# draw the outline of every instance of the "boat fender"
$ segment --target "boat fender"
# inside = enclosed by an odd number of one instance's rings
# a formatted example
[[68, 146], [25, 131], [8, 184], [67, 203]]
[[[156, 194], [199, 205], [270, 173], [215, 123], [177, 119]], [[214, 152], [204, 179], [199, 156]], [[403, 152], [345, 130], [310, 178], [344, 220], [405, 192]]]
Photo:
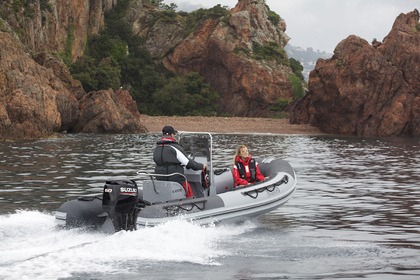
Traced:
[[126, 230], [136, 230], [136, 222], [139, 211], [141, 208], [137, 207], [138, 199], [138, 187], [135, 181], [123, 179], [121, 180], [114, 180], [106, 181], [103, 190], [103, 197], [102, 204], [103, 208], [108, 214], [113, 224], [115, 231]]

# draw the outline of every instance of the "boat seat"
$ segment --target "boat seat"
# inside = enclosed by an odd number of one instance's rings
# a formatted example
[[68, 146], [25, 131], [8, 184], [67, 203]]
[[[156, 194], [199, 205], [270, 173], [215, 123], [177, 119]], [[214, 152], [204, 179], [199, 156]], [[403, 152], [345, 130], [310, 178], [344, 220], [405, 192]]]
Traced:
[[186, 198], [185, 190], [179, 182], [170, 181], [148, 180], [143, 180], [143, 200], [147, 201], [151, 203], [157, 203], [178, 200]]

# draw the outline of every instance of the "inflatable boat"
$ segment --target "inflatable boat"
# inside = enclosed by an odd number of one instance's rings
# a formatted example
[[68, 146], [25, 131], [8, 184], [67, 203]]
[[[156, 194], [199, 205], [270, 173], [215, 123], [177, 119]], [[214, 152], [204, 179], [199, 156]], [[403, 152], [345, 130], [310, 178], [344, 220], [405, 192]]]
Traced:
[[207, 171], [195, 171], [186, 169], [183, 176], [190, 184], [194, 193], [194, 198], [186, 198], [184, 188], [176, 182], [162, 180], [162, 174], [144, 173], [139, 171], [133, 179], [117, 178], [106, 181], [103, 189], [102, 196], [84, 197], [69, 201], [60, 206], [55, 215], [58, 224], [67, 227], [88, 227], [108, 232], [113, 232], [121, 230], [134, 230], [138, 227], [153, 226], [163, 223], [175, 218], [185, 219], [200, 224], [239, 222], [267, 213], [279, 207], [288, 201], [293, 195], [296, 189], [297, 180], [295, 171], [287, 161], [281, 159], [269, 158], [256, 159], [261, 172], [266, 178], [263, 182], [259, 182], [240, 188], [235, 188], [231, 168], [214, 168], [212, 159], [213, 141], [211, 133], [181, 132], [179, 136], [179, 142], [194, 160], [207, 165]]

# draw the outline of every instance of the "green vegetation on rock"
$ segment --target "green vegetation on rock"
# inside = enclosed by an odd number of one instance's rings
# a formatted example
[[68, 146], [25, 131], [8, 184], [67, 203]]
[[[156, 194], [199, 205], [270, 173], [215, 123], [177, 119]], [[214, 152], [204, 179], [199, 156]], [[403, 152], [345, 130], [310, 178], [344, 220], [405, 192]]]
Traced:
[[209, 84], [205, 83], [202, 77], [197, 72], [192, 72], [184, 76], [172, 77], [165, 86], [154, 93], [153, 96], [154, 104], [156, 104], [158, 109], [157, 114], [161, 114], [163, 113], [171, 115], [178, 115], [182, 116], [189, 115], [215, 115], [217, 108], [216, 103], [219, 96], [216, 92], [212, 90]]
[[278, 14], [273, 11], [269, 10], [268, 17], [268, 18], [273, 25], [277, 26], [279, 23], [281, 19], [281, 18]]
[[301, 99], [304, 95], [305, 94], [304, 90], [303, 83], [302, 79], [297, 76], [297, 75], [293, 73], [289, 76], [289, 80], [292, 86], [293, 94], [296, 100]]
[[284, 49], [279, 43], [273, 42], [269, 42], [269, 43], [262, 46], [262, 45], [256, 42], [253, 42], [253, 46], [254, 58], [258, 60], [274, 60], [281, 64], [286, 65], [290, 64], [289, 63], [287, 57], [287, 55]]
[[[98, 34], [88, 39], [84, 57], [72, 64], [66, 59], [67, 47], [64, 56], [64, 61], [69, 64], [70, 71], [74, 77], [80, 81], [87, 92], [111, 88], [115, 90], [121, 87], [129, 90], [138, 105], [140, 112], [151, 115], [204, 115], [215, 114], [218, 94], [210, 89], [210, 85], [204, 82], [203, 78], [196, 73], [191, 73], [185, 76], [174, 77], [161, 66], [154, 62], [144, 45], [144, 41], [141, 37], [133, 35], [130, 26], [122, 19], [131, 0], [121, 0], [115, 8], [105, 16], [105, 28]], [[68, 44], [71, 43], [71, 36], [68, 36]], [[173, 10], [164, 10], [171, 14]], [[159, 5], [161, 1], [153, 3]], [[69, 35], [73, 34], [70, 29]]]
[[185, 25], [189, 33], [193, 32], [201, 23], [208, 19], [213, 19], [222, 18], [228, 16], [229, 14], [228, 8], [226, 6], [222, 6], [220, 4], [208, 9], [200, 9], [193, 11], [189, 13], [179, 13], [185, 17], [186, 23]]
[[303, 81], [304, 81], [304, 77], [302, 73], [302, 72], [304, 69], [304, 68], [301, 63], [297, 60], [293, 58], [290, 58], [289, 60], [289, 64], [292, 69], [292, 70], [298, 78], [299, 78]]

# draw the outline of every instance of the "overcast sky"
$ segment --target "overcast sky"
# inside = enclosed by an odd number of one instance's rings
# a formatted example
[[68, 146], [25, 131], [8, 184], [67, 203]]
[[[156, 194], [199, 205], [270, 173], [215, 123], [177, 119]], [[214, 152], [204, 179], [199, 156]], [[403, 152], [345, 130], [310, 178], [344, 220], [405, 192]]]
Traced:
[[[416, 8], [420, 10], [420, 0], [266, 0], [267, 5], [284, 19], [287, 25], [286, 33], [291, 39], [288, 44], [305, 48], [311, 47], [315, 50], [325, 51], [331, 54], [340, 41], [353, 34], [363, 38], [370, 42], [375, 38], [380, 42], [388, 34], [397, 16], [401, 13], [408, 13]], [[164, 3], [175, 3], [180, 10], [189, 11], [200, 8], [209, 8], [219, 4], [231, 8], [235, 6], [238, 0], [165, 0]]]

